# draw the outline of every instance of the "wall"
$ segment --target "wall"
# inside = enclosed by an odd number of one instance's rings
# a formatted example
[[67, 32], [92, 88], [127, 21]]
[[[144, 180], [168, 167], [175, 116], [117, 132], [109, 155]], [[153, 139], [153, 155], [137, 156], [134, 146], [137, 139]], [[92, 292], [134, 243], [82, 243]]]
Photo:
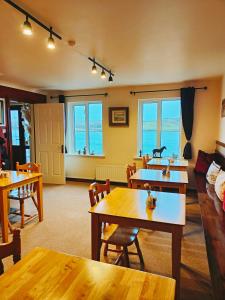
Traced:
[[[179, 96], [179, 92], [163, 92], [139, 94], [134, 96], [130, 95], [130, 90], [139, 90], [180, 88], [186, 86], [193, 86], [197, 87], [208, 86], [207, 91], [201, 90], [196, 92], [194, 124], [194, 129], [192, 138], [193, 152], [193, 159], [190, 163], [189, 174], [190, 172], [190, 181], [192, 186], [192, 178], [191, 174], [197, 155], [199, 148], [212, 153], [215, 149], [215, 140], [218, 138], [220, 113], [221, 89], [221, 78], [215, 78], [211, 79], [199, 80], [180, 83], [129, 87], [121, 87], [93, 90], [67, 91], [64, 95], [70, 95], [82, 93], [98, 93], [108, 91], [109, 97], [101, 97], [97, 99], [90, 97], [90, 100], [97, 100], [101, 99], [103, 102], [103, 120], [104, 158], [85, 157], [81, 157], [74, 155], [66, 154], [66, 177], [77, 178], [95, 179], [95, 166], [101, 164], [111, 164], [126, 165], [132, 162], [137, 155], [137, 134], [138, 112], [138, 99], [144, 99], [164, 97], [175, 97]], [[130, 125], [126, 128], [114, 128], [108, 126], [108, 108], [112, 106], [129, 106], [130, 120]], [[67, 98], [72, 102], [86, 100], [88, 98]], [[137, 161], [138, 165], [141, 166], [141, 161]]]

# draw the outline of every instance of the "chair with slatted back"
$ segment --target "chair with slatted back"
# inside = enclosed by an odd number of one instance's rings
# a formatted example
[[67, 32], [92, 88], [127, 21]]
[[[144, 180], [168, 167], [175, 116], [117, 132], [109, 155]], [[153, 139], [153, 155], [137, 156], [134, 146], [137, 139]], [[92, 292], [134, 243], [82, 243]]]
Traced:
[[2, 260], [3, 259], [9, 256], [13, 256], [13, 261], [14, 263], [18, 262], [21, 258], [21, 247], [20, 230], [18, 229], [14, 229], [13, 232], [13, 238], [11, 242], [3, 244], [0, 244], [0, 275], [4, 273], [4, 268]]
[[128, 165], [127, 168], [126, 172], [127, 176], [128, 187], [130, 188], [132, 187], [132, 183], [131, 182], [130, 177], [136, 173], [136, 163], [133, 163], [133, 165]]
[[145, 169], [149, 168], [148, 167], [147, 163], [151, 160], [151, 159], [148, 154], [146, 155], [145, 155], [142, 157], [143, 167]]
[[[138, 255], [140, 260], [141, 268], [142, 270], [144, 267], [144, 262], [142, 254], [137, 237], [139, 230], [138, 228], [126, 227], [122, 227], [118, 225], [114, 224], [110, 224], [106, 223], [108, 224], [103, 224], [101, 241], [105, 244], [104, 252], [104, 256], [107, 256], [107, 252], [115, 252], [119, 254], [119, 255], [114, 263], [119, 264], [122, 259], [124, 259], [126, 267], [129, 267], [129, 255]], [[107, 179], [105, 184], [93, 183], [89, 186], [89, 195], [91, 207], [95, 205], [108, 194], [110, 193], [110, 181]], [[128, 247], [133, 244], [135, 244], [138, 253], [128, 252]], [[113, 249], [109, 248], [109, 245], [114, 245], [118, 249]]]
[[[10, 192], [8, 198], [14, 200], [18, 200], [20, 203], [20, 211], [19, 213], [21, 216], [21, 228], [25, 227], [24, 226], [25, 220], [25, 216], [29, 218], [28, 219], [27, 221], [32, 219], [34, 216], [29, 215], [24, 213], [24, 200], [31, 198], [36, 208], [38, 209], [38, 205], [36, 199], [35, 200], [36, 192], [36, 183], [30, 183], [19, 188], [11, 191]], [[16, 166], [16, 171], [32, 173], [39, 173], [40, 171], [40, 164], [36, 163], [28, 163], [20, 165], [17, 161]], [[16, 211], [15, 214], [18, 214]]]

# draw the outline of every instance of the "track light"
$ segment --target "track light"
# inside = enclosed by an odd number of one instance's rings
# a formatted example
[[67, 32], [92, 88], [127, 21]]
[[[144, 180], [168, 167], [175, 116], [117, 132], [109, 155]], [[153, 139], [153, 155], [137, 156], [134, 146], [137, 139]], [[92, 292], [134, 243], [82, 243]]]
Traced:
[[52, 27], [50, 27], [50, 37], [48, 38], [48, 42], [47, 47], [50, 49], [55, 49], [55, 42], [52, 36]]
[[26, 16], [26, 19], [23, 25], [23, 34], [26, 35], [32, 35], [32, 28], [31, 24], [28, 19], [28, 16]]
[[113, 78], [111, 72], [110, 73], [108, 81], [110, 82], [113, 82]]
[[102, 69], [101, 76], [102, 79], [105, 79], [106, 77], [106, 75], [104, 69]]
[[92, 74], [96, 74], [97, 73], [97, 69], [95, 63], [94, 63], [92, 67]]

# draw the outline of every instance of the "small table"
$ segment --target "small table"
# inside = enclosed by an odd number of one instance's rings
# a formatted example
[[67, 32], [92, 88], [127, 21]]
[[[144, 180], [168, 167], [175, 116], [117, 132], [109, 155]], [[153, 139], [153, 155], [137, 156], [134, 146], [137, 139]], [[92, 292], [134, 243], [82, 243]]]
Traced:
[[[147, 164], [148, 169], [156, 169], [161, 170], [167, 167], [168, 163], [168, 159], [158, 158], [152, 158]], [[170, 163], [170, 169], [172, 170], [183, 171], [187, 171], [188, 165], [188, 160], [182, 159], [175, 159], [173, 163]]]
[[181, 194], [186, 194], [186, 186], [188, 182], [188, 176], [186, 171], [170, 171], [170, 175], [169, 176], [163, 175], [161, 170], [160, 170], [139, 169], [135, 174], [130, 177], [131, 183], [133, 188], [138, 188], [139, 186], [143, 187], [144, 183], [148, 183], [152, 186], [154, 187], [158, 187], [177, 188]]
[[183, 228], [185, 224], [185, 206], [186, 196], [182, 194], [158, 192], [152, 192], [157, 198], [156, 208], [153, 211], [146, 207], [147, 192], [145, 190], [141, 190], [125, 188], [116, 188], [96, 205], [89, 210], [91, 214], [91, 227], [92, 233], [91, 237], [92, 241], [92, 259], [100, 261], [101, 237], [101, 233], [102, 223], [105, 222], [117, 224], [122, 226], [143, 228], [172, 233], [172, 275], [176, 280], [176, 297], [179, 298], [180, 286], [180, 274], [181, 252], [181, 243]]
[[42, 248], [36, 248], [10, 269], [4, 275], [0, 276], [0, 283], [1, 299], [62, 299], [66, 300], [83, 299], [96, 299], [100, 300], [109, 299], [118, 299], [122, 300], [129, 299], [136, 300], [140, 299], [159, 300], [170, 300], [174, 299], [175, 289], [175, 280], [173, 279], [148, 273], [107, 264], [98, 262], [83, 258], [69, 255]]
[[39, 221], [41, 222], [43, 219], [43, 195], [42, 188], [43, 190], [42, 183], [42, 174], [40, 173], [33, 173], [13, 171], [7, 171], [9, 172], [9, 176], [8, 178], [4, 178], [0, 177], [0, 208], [1, 220], [0, 220], [2, 228], [2, 238], [3, 242], [8, 242], [8, 192], [13, 189], [32, 183], [36, 183], [37, 187], [37, 199], [38, 209]]

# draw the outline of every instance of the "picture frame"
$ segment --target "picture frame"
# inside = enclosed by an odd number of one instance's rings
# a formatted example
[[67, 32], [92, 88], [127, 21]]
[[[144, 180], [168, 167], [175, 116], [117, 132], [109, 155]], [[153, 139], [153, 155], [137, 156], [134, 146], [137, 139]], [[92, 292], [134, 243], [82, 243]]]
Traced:
[[225, 99], [223, 99], [222, 102], [221, 112], [221, 116], [222, 118], [225, 117]]
[[110, 107], [109, 110], [109, 126], [116, 126], [118, 127], [129, 126], [129, 107]]
[[0, 98], [0, 126], [4, 126], [6, 125], [5, 120], [5, 100], [4, 98]]

